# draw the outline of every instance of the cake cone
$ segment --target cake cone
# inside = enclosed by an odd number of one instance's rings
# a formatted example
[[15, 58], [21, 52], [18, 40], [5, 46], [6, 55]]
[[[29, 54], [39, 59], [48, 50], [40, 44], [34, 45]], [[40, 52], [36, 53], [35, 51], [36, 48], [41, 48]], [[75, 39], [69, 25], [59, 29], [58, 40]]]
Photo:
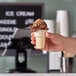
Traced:
[[41, 49], [43, 49], [45, 45], [45, 34], [47, 30], [39, 30], [35, 32], [34, 31], [34, 35], [36, 39], [36, 48]]

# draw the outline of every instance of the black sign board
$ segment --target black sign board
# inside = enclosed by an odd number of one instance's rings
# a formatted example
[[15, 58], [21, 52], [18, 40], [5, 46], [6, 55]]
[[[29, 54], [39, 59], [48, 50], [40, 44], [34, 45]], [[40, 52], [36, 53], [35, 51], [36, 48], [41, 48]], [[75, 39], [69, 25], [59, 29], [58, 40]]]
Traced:
[[4, 27], [10, 26], [8, 27], [13, 26], [20, 27], [21, 28], [29, 26], [29, 24], [31, 24], [34, 20], [38, 18], [42, 18], [43, 16], [43, 4], [40, 3], [36, 4], [38, 3], [32, 4], [33, 3], [27, 4], [29, 3], [22, 3], [24, 4], [20, 3], [22, 4], [18, 3], [14, 3], [10, 4], [9, 2], [9, 4], [5, 3], [6, 4], [0, 4], [0, 26], [6, 26]]
[[9, 46], [9, 41], [11, 38], [11, 37], [14, 33], [17, 28], [20, 29], [18, 28], [23, 28], [27, 27], [34, 22], [35, 19], [39, 18], [43, 18], [44, 13], [43, 15], [44, 10], [43, 12], [44, 8], [44, 4], [42, 3], [0, 3], [0, 50], [7, 48], [7, 43]]

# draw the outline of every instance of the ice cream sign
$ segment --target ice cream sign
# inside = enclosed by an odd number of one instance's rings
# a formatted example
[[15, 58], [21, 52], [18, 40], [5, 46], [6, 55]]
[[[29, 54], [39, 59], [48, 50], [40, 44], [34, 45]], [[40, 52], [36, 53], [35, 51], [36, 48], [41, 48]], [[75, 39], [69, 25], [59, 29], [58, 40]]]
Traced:
[[0, 6], [0, 50], [2, 51], [3, 50], [4, 51], [6, 49], [9, 44], [10, 46], [11, 41], [10, 43], [12, 37], [13, 39], [16, 32], [19, 28], [23, 28], [27, 27], [34, 22], [34, 20], [38, 18], [42, 18], [43, 16], [43, 3], [34, 3], [36, 4], [29, 3], [31, 4], [27, 3], [1, 3]]
[[[5, 11], [5, 16], [10, 17], [15, 17], [13, 16], [20, 17], [34, 17], [35, 16], [35, 12], [33, 11]], [[13, 25], [17, 25], [17, 19], [0, 19], [0, 24], [8, 25], [6, 24], [11, 25], [12, 24]], [[24, 22], [25, 25], [28, 25], [34, 21], [34, 19], [32, 18], [27, 18], [29, 19], [25, 19]]]

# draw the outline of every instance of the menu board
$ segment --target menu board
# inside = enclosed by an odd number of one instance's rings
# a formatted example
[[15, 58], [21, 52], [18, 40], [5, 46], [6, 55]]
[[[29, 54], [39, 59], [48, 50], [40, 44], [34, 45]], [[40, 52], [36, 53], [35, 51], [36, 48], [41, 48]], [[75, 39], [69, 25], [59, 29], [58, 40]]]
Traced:
[[10, 43], [11, 37], [12, 39], [14, 35], [19, 28], [26, 28], [27, 27], [34, 22], [35, 19], [39, 18], [43, 18], [43, 5], [45, 4], [41, 3], [0, 3], [0, 51], [5, 50]]

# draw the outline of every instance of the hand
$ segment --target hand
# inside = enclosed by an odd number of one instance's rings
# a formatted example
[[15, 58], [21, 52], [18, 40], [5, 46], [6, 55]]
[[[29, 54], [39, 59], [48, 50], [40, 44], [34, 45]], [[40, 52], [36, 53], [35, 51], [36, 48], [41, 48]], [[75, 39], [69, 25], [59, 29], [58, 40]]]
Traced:
[[[64, 37], [58, 34], [54, 34], [50, 33], [47, 32], [46, 34], [46, 38], [44, 50], [51, 51], [63, 51], [64, 49]], [[31, 43], [35, 45], [36, 41], [33, 33], [31, 35]], [[36, 49], [37, 49], [37, 48], [36, 47]]]

